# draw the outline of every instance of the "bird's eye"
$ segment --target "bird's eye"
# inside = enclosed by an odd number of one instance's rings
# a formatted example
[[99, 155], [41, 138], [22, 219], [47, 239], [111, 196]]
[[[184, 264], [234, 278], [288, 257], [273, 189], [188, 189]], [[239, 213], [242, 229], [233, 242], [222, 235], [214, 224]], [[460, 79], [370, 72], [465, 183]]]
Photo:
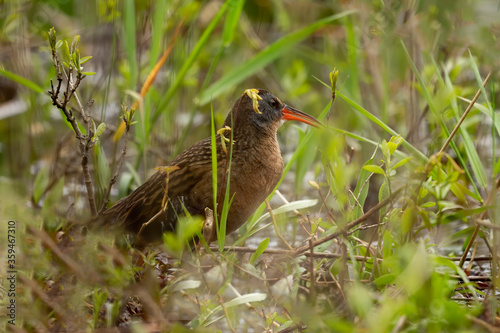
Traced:
[[272, 99], [270, 103], [270, 106], [273, 108], [277, 108], [278, 104], [278, 101], [276, 99]]

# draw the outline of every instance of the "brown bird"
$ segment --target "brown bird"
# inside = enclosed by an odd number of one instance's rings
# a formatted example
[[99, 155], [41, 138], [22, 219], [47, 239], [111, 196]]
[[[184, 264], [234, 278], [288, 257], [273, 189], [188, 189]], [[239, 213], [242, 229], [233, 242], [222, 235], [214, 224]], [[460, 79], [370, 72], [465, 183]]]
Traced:
[[[223, 125], [226, 130], [216, 135], [217, 159], [218, 199], [223, 198], [227, 182], [227, 173], [230, 151], [228, 140], [232, 136], [233, 142], [230, 175], [230, 198], [234, 198], [229, 210], [226, 226], [227, 235], [239, 228], [251, 215], [272, 191], [282, 176], [283, 162], [276, 135], [278, 129], [284, 120], [297, 120], [316, 127], [322, 125], [318, 120], [298, 110], [286, 105], [270, 92], [260, 89], [248, 89], [234, 104]], [[214, 209], [212, 178], [212, 157], [211, 138], [209, 137], [195, 144], [178, 155], [168, 166], [157, 172], [147, 181], [128, 196], [118, 201], [114, 206], [103, 212], [102, 217], [107, 224], [125, 226], [128, 230], [141, 236], [146, 242], [161, 238], [162, 232], [175, 230], [178, 216], [183, 214], [185, 208], [192, 215], [205, 216], [205, 208]], [[223, 200], [218, 200], [218, 215], [219, 217]]]

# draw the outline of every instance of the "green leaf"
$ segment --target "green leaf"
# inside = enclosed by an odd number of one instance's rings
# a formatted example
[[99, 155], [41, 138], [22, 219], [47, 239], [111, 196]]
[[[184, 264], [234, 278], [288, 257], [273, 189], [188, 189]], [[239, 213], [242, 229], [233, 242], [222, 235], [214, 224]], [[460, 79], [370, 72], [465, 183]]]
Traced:
[[40, 170], [35, 179], [33, 187], [33, 200], [36, 205], [39, 201], [41, 197], [45, 191], [48, 185], [49, 181], [49, 167], [45, 167]]
[[465, 272], [452, 261], [446, 258], [439, 256], [434, 256], [434, 260], [436, 264], [441, 265], [447, 267], [451, 269], [457, 274], [459, 275], [464, 282], [464, 283], [467, 287], [471, 295], [473, 295], [477, 305], [479, 302], [476, 291], [471, 284]]
[[[70, 62], [71, 58], [70, 54], [69, 45], [67, 41], [65, 39], [62, 46], [62, 51], [63, 59], [68, 63]], [[70, 67], [67, 64], [65, 65], [68, 67]]]
[[390, 155], [392, 155], [396, 150], [398, 146], [396, 143], [392, 142], [389, 142], [387, 143], [388, 145]]
[[91, 76], [96, 74], [96, 72], [81, 72], [82, 74], [87, 76]]
[[93, 320], [94, 318], [93, 324], [94, 328], [97, 328], [98, 321], [101, 308], [105, 303], [109, 294], [105, 291], [101, 291], [97, 288], [94, 289], [93, 298]]
[[[387, 183], [388, 182], [384, 182], [380, 187], [379, 192], [379, 202], [380, 202], [384, 200], [389, 197], [390, 193], [389, 187]], [[386, 209], [382, 209], [381, 212], [382, 212]]]
[[87, 56], [85, 57], [84, 57], [80, 59], [80, 63], [81, 65], [85, 63], [91, 59], [92, 59], [92, 56]]
[[261, 242], [258, 246], [255, 252], [251, 257], [250, 260], [250, 264], [252, 264], [252, 266], [255, 262], [260, 256], [267, 248], [270, 240], [269, 238], [265, 238], [265, 239], [261, 241]]
[[377, 278], [373, 281], [376, 285], [378, 287], [387, 286], [385, 285], [393, 284], [396, 279], [396, 274], [392, 273], [388, 274], [386, 274], [381, 276]]
[[198, 105], [204, 105], [227, 90], [234, 87], [282, 55], [288, 53], [297, 44], [313, 33], [319, 28], [354, 12], [355, 11], [346, 11], [339, 14], [330, 16], [317, 21], [310, 25], [298, 31], [283, 37], [266, 48], [251, 59], [242, 63], [242, 65], [235, 68], [220, 79], [203, 92], [199, 97]]
[[198, 288], [201, 284], [201, 281], [193, 280], [184, 280], [186, 281], [181, 281], [175, 284], [173, 287], [172, 291], [177, 291], [190, 289], [194, 289]]
[[404, 165], [409, 162], [409, 161], [413, 159], [413, 157], [409, 157], [404, 159], [403, 159], [396, 163], [391, 169], [392, 170], [394, 170]]
[[[273, 210], [273, 215], [276, 216], [290, 211], [302, 209], [307, 208], [314, 206], [319, 202], [315, 199], [310, 199], [308, 200], [300, 200], [288, 203], [281, 206]], [[249, 223], [248, 230], [251, 230], [255, 226], [260, 224], [261, 222], [270, 217], [269, 211], [255, 221]]]
[[373, 173], [380, 174], [384, 175], [385, 173], [383, 169], [380, 166], [376, 165], [366, 165], [362, 168], [368, 171]]
[[381, 146], [381, 148], [384, 160], [387, 165], [389, 165], [391, 160], [391, 155], [392, 155], [389, 148], [389, 143], [385, 140], [383, 140]]
[[[268, 294], [264, 293], [249, 293], [251, 294], [242, 295], [235, 298], [229, 301], [224, 304], [226, 308], [229, 308], [237, 306], [243, 304], [262, 301], [266, 299]], [[222, 310], [222, 309], [219, 305], [214, 311], [214, 312]]]
[[388, 229], [384, 231], [382, 247], [383, 253], [383, 258], [386, 259], [393, 255], [393, 238], [391, 233]]
[[479, 207], [470, 209], [460, 209], [455, 212], [454, 212], [447, 214], [443, 214], [442, 220], [442, 224], [444, 224], [457, 220], [465, 219], [467, 217], [481, 213], [492, 208], [491, 206], [483, 206]]
[[0, 73], [9, 79], [22, 85], [38, 93], [42, 93], [44, 92], [42, 88], [32, 81], [30, 81], [30, 80], [10, 72], [5, 70], [0, 69]]
[[[339, 91], [335, 94], [340, 97], [350, 105], [355, 110], [361, 113], [365, 117], [383, 129], [390, 134], [394, 136], [398, 136], [399, 134], [375, 116], [365, 109], [360, 105]], [[428, 157], [416, 148], [409, 143], [404, 138], [402, 144], [408, 152], [415, 157], [421, 162], [426, 163], [429, 161]]]
[[53, 27], [49, 29], [48, 37], [50, 46], [51, 46], [51, 49], [54, 50], [56, 46], [56, 32], [54, 28], [55, 27]]
[[406, 235], [407, 234], [411, 231], [414, 223], [415, 215], [415, 207], [412, 201], [410, 199], [407, 207], [404, 211], [401, 217], [401, 229], [402, 233]]
[[79, 60], [76, 53], [72, 53], [71, 55], [72, 57], [72, 61], [76, 69], [78, 70], [80, 69], [78, 61]]
[[234, 37], [234, 35], [238, 26], [239, 21], [240, 17], [245, 1], [243, 0], [235, 0], [229, 7], [229, 8], [225, 24], [222, 38], [224, 47], [228, 47], [231, 43]]
[[[355, 207], [353, 211], [353, 216], [351, 220], [357, 219], [362, 215], [363, 211], [364, 204], [368, 193], [369, 187], [369, 182], [368, 180], [372, 173], [366, 169], [362, 168], [360, 171], [359, 177], [355, 189], [353, 193], [354, 197], [351, 201], [351, 205]], [[370, 159], [365, 162], [364, 166], [372, 165], [377, 149], [375, 149]]]
[[97, 128], [95, 132], [95, 135], [94, 136], [98, 137], [103, 134], [106, 129], [106, 125], [105, 123], [101, 123]]

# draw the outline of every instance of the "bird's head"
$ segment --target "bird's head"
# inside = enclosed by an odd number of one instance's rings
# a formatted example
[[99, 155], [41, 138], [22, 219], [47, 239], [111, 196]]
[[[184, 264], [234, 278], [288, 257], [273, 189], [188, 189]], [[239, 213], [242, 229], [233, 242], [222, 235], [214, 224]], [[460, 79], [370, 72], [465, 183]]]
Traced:
[[[242, 129], [249, 126], [261, 132], [267, 132], [271, 134], [275, 134], [277, 130], [284, 120], [294, 120], [302, 122], [315, 127], [319, 127], [323, 125], [315, 118], [303, 112], [285, 104], [277, 97], [268, 91], [261, 89], [247, 89], [240, 98], [234, 105], [230, 113], [225, 120], [224, 125], [231, 127], [231, 122], [233, 122], [235, 130]], [[231, 121], [231, 114], [234, 116]]]

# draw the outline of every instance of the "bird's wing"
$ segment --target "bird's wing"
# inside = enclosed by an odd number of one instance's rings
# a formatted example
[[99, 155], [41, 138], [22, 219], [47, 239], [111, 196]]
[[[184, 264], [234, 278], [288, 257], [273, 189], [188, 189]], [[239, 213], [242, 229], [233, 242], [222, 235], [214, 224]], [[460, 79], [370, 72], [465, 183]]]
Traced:
[[[104, 212], [102, 216], [108, 224], [117, 224], [127, 226], [139, 230], [142, 225], [152, 219], [161, 209], [162, 202], [164, 201], [167, 184], [167, 175], [168, 177], [168, 199], [173, 200], [187, 195], [191, 189], [195, 187], [207, 173], [211, 173], [211, 142], [209, 137], [195, 144], [176, 157], [165, 169], [170, 171], [161, 170], [157, 172], [147, 181], [128, 196], [120, 200], [113, 206]], [[168, 214], [172, 216], [166, 216], [166, 222], [175, 224], [176, 217], [175, 214]], [[218, 142], [218, 157], [219, 161], [222, 156], [220, 146]]]

